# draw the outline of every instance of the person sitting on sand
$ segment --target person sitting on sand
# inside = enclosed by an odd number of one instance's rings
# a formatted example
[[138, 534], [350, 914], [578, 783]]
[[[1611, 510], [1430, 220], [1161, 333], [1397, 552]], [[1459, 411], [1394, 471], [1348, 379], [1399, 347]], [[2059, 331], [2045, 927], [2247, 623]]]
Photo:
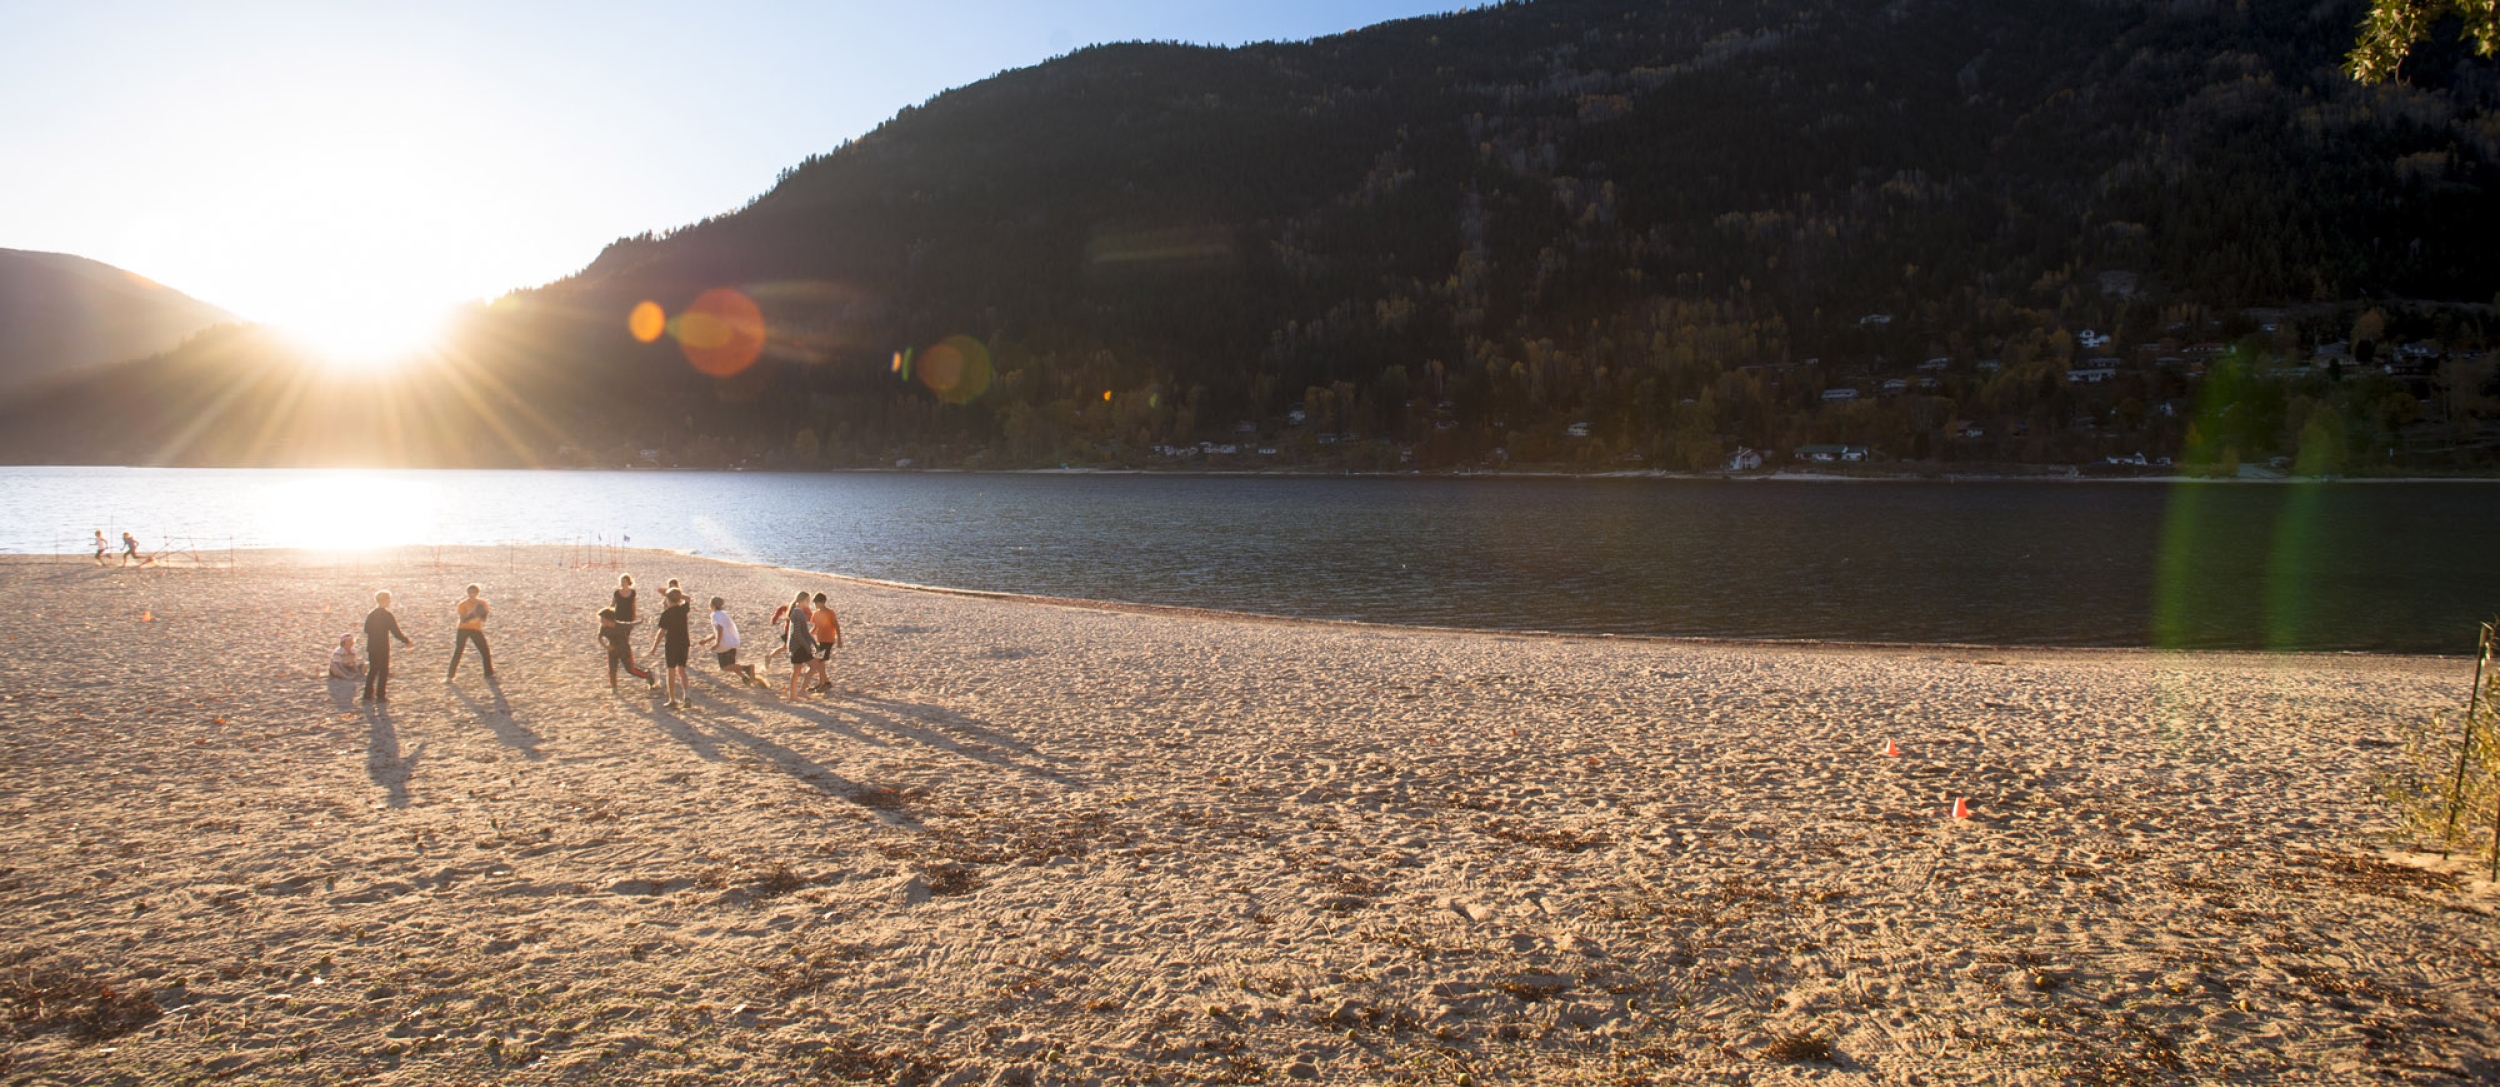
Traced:
[[814, 658], [815, 648], [812, 637], [808, 595], [802, 590], [790, 606], [780, 613], [784, 640], [792, 669], [786, 697], [794, 701], [801, 699], [800, 679], [809, 672], [809, 665]]
[[387, 687], [390, 659], [390, 639], [394, 638], [402, 645], [413, 645], [400, 628], [389, 608], [393, 596], [388, 590], [375, 593], [376, 607], [366, 617], [363, 628], [367, 645], [367, 666], [361, 700], [387, 702]]
[[759, 682], [754, 664], [741, 664], [738, 660], [738, 652], [742, 643], [734, 620], [725, 609], [725, 599], [717, 596], [710, 599], [712, 633], [708, 641], [723, 672], [741, 676], [748, 683]]
[[668, 589], [664, 598], [666, 606], [656, 622], [654, 651], [663, 654], [665, 698], [671, 708], [687, 708], [691, 706], [686, 670], [691, 653], [690, 602], [681, 589]]
[[814, 593], [810, 610], [810, 633], [815, 649], [815, 659], [812, 666], [816, 692], [830, 692], [831, 686], [827, 670], [830, 659], [830, 648], [841, 648], [842, 638], [837, 615], [830, 606], [824, 593]]
[[648, 683], [656, 683], [652, 673], [637, 666], [633, 661], [631, 649], [631, 624], [619, 620], [616, 608], [602, 608], [597, 614], [599, 624], [598, 639], [607, 652], [608, 676], [612, 693], [616, 690], [618, 667], [622, 666], [627, 673]]
[[481, 597], [482, 590], [479, 585], [471, 584], [466, 587], [466, 597], [454, 605], [458, 623], [455, 635], [455, 649], [446, 678], [447, 683], [455, 678], [465, 650], [470, 643], [474, 642], [481, 659], [485, 677], [491, 684], [497, 678], [483, 628], [490, 611], [488, 604]]
[[328, 677], [335, 679], [359, 679], [366, 673], [362, 662], [358, 660], [355, 651], [355, 636], [352, 632], [341, 635], [329, 658]]

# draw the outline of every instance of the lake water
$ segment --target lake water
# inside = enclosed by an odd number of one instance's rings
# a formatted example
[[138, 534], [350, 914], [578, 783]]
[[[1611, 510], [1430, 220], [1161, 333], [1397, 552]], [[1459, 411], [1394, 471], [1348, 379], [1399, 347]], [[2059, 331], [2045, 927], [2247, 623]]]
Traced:
[[181, 536], [221, 548], [604, 541], [927, 584], [1372, 621], [1573, 632], [2012, 644], [2470, 653], [2476, 624], [2500, 610], [2500, 486], [2473, 484], [1840, 483], [1529, 479], [1321, 478], [1044, 475], [342, 471], [0, 468], [0, 552], [78, 552], [94, 529], [134, 531], [150, 551]]

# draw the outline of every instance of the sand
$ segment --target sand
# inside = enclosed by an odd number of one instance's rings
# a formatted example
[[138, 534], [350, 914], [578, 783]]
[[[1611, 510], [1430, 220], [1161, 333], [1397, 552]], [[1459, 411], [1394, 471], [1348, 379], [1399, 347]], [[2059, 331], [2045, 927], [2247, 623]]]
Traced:
[[[751, 641], [795, 588], [832, 593], [849, 632], [832, 693], [801, 703], [727, 680], [699, 653], [692, 709], [669, 711], [637, 683], [610, 694], [589, 623], [616, 571], [566, 568], [556, 550], [483, 550], [335, 560], [246, 552], [238, 569], [109, 570], [45, 559], [0, 564], [0, 1082], [295, 1083], [1951, 1082], [2444, 1081], [2500, 1078], [2500, 898], [2487, 883], [2392, 849], [2372, 778], [2395, 765], [2398, 730], [2463, 696], [2471, 662], [2415, 658], [1788, 646], [1547, 637], [1286, 622], [942, 594], [650, 552], [629, 557], [649, 601], [668, 576], [730, 599]], [[385, 711], [320, 678], [325, 651], [385, 586], [412, 635]], [[486, 584], [501, 682], [443, 681], [453, 599], [466, 581]]]

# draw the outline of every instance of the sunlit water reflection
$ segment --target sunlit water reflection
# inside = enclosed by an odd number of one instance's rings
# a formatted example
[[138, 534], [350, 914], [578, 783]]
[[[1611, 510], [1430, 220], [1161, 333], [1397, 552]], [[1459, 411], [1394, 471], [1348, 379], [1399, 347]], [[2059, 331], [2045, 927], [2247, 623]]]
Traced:
[[183, 537], [207, 546], [349, 548], [431, 543], [618, 542], [929, 584], [1377, 621], [1586, 632], [1860, 640], [2466, 652], [2475, 623], [2500, 609], [2500, 571], [2482, 551], [2500, 532], [2500, 489], [2475, 483], [2279, 486], [2032, 483], [1862, 485], [1591, 480], [1314, 479], [1142, 476], [544, 472], [357, 472], [0, 468], [0, 551], [78, 552], [94, 529], [135, 531], [149, 550]]

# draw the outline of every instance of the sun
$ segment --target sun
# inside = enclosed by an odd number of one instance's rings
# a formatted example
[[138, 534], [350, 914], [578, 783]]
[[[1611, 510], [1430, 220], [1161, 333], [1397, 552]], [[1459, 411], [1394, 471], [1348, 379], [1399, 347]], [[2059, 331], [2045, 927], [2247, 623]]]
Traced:
[[441, 344], [451, 312], [445, 307], [394, 304], [390, 299], [363, 300], [331, 298], [320, 306], [273, 316], [271, 323], [328, 365], [347, 370], [378, 370], [394, 367], [427, 354]]

